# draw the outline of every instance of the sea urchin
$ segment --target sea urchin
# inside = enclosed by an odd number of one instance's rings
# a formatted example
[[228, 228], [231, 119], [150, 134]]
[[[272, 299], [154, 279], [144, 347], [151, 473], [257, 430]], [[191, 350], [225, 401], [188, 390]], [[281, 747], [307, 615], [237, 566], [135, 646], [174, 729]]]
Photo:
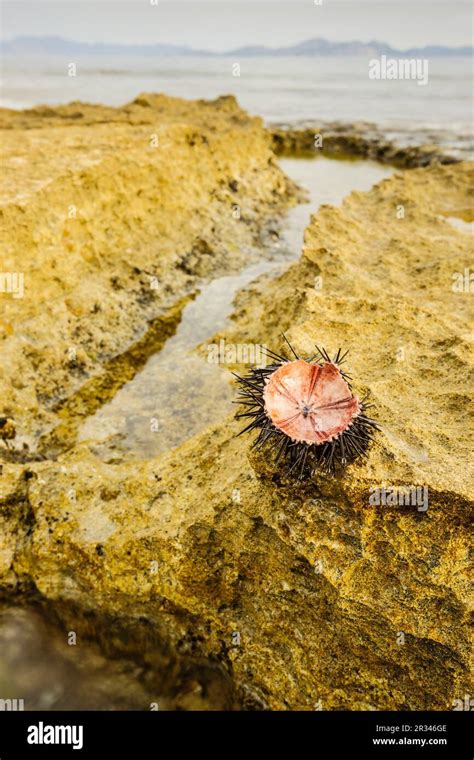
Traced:
[[246, 408], [236, 418], [247, 418], [251, 420], [241, 433], [257, 429], [259, 433], [253, 444], [254, 448], [275, 450], [275, 464], [281, 462], [285, 472], [301, 479], [308, 479], [319, 469], [333, 474], [357, 458], [365, 455], [377, 424], [364, 413], [370, 407], [365, 396], [362, 400], [353, 394], [349, 376], [340, 368], [348, 352], [342, 355], [340, 348], [332, 360], [324, 349], [317, 348], [317, 354], [306, 360], [299, 357], [287, 341], [295, 359], [290, 359], [265, 349], [272, 364], [263, 368], [253, 368], [245, 377], [235, 375], [240, 386], [238, 402]]

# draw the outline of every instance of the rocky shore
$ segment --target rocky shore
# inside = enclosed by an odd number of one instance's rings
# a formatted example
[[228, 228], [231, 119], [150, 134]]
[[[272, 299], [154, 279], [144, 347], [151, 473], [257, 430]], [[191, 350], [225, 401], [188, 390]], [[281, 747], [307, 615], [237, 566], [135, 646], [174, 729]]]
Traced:
[[[154, 352], [179, 320], [184, 298], [207, 278], [238, 270], [254, 253], [266, 223], [297, 199], [297, 190], [279, 168], [261, 121], [244, 113], [232, 97], [205, 102], [189, 102], [158, 95], [141, 95], [131, 104], [118, 109], [75, 103], [55, 108], [43, 107], [20, 112], [1, 109], [3, 183], [1, 201], [3, 247], [2, 272], [24, 275], [25, 298], [14, 298], [14, 293], [2, 292], [0, 338], [4, 360], [0, 382], [3, 414], [16, 417], [19, 440], [35, 452], [39, 436], [58, 426], [58, 414], [65, 416], [63, 401], [93, 377], [96, 383], [82, 401], [85, 414], [92, 412], [98, 384], [102, 403], [118, 388], [120, 367], [115, 366], [105, 377], [107, 362], [141, 339], [155, 319], [154, 338], [134, 354], [132, 364], [136, 367], [139, 353]], [[57, 449], [57, 437], [71, 439], [66, 420], [51, 445]]]
[[[84, 417], [113, 394], [117, 382], [160, 346], [178, 322], [182, 302], [204, 278], [236, 269], [252, 257], [262, 228], [298, 197], [298, 191], [279, 169], [268, 133], [230, 98], [192, 103], [147, 94], [123, 109], [72, 105], [1, 114], [7, 163], [2, 216], [9, 244], [3, 263], [4, 271], [25, 271], [25, 299], [2, 293], [2, 414], [16, 418], [20, 448], [5, 453], [0, 480], [0, 590], [10, 599], [32, 598], [48, 605], [65, 629], [95, 640], [111, 657], [130, 657], [153, 674], [165, 668], [171, 679], [193, 671], [199, 694], [218, 682], [214, 705], [238, 709], [451, 710], [453, 701], [471, 692], [468, 590], [469, 532], [473, 478], [467, 417], [470, 401], [472, 295], [462, 279], [470, 263], [471, 237], [451, 220], [472, 220], [472, 165], [464, 162], [399, 172], [367, 192], [353, 192], [339, 208], [324, 206], [310, 220], [301, 258], [277, 278], [257, 280], [237, 297], [231, 328], [215, 336], [233, 344], [263, 343], [279, 351], [284, 330], [299, 352], [312, 352], [315, 342], [333, 352], [341, 345], [350, 349], [349, 368], [357, 392], [370, 391], [382, 429], [366, 462], [353, 464], [342, 478], [322, 477], [302, 486], [282, 480], [272, 462], [249, 452], [249, 438], [241, 437], [232, 410], [217, 424], [151, 461], [108, 464], [98, 459], [87, 444], [76, 445], [67, 419], [71, 408], [84, 403]], [[369, 494], [380, 488], [426, 488], [427, 506], [372, 505]], [[156, 685], [151, 674], [133, 697], [133, 706], [148, 710]], [[143, 352], [129, 350], [147, 334], [150, 320], [155, 329]], [[150, 148], [150, 134], [158, 134], [160, 148]], [[182, 698], [184, 708], [203, 704]], [[150, 277], [157, 277], [159, 288], [150, 289]]]
[[374, 125], [365, 123], [346, 124], [337, 122], [329, 123], [313, 123], [303, 122], [299, 124], [270, 124], [269, 129], [271, 133], [273, 149], [278, 156], [290, 156], [311, 157], [318, 154], [334, 158], [346, 159], [355, 157], [369, 159], [401, 168], [414, 168], [436, 164], [450, 164], [461, 160], [448, 151], [432, 143], [412, 145], [408, 144], [402, 145], [386, 137]]

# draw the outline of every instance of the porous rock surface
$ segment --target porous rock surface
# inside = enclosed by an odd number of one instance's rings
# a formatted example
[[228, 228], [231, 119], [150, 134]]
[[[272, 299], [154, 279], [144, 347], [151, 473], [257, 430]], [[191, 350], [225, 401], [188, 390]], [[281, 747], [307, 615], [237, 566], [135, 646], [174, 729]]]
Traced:
[[3, 242], [1, 272], [24, 275], [24, 296], [18, 299], [12, 292], [1, 292], [0, 339], [2, 362], [0, 377], [1, 414], [15, 416], [18, 438], [33, 448], [38, 436], [57, 423], [55, 406], [91, 378], [103, 375], [104, 364], [142, 336], [153, 318], [165, 320], [168, 334], [179, 320], [178, 299], [209, 277], [238, 270], [252, 255], [266, 221], [296, 200], [296, 188], [278, 166], [261, 120], [247, 115], [230, 96], [211, 101], [186, 101], [161, 95], [144, 94], [121, 108], [75, 103], [54, 107], [45, 106], [22, 111], [0, 109], [2, 184], [0, 194], [0, 226]]
[[[270, 457], [249, 453], [249, 438], [235, 436], [239, 429], [231, 411], [222, 422], [155, 460], [112, 465], [99, 461], [84, 444], [53, 461], [4, 465], [2, 474], [0, 584], [11, 593], [33, 585], [44, 598], [121, 619], [143, 620], [160, 632], [164, 646], [205, 657], [230, 674], [241, 706], [278, 709], [450, 709], [454, 700], [472, 692], [469, 680], [468, 530], [472, 492], [468, 434], [470, 294], [452, 290], [452, 274], [469, 266], [470, 238], [444, 217], [465, 215], [469, 204], [469, 165], [418, 169], [389, 178], [367, 193], [353, 193], [340, 208], [322, 207], [307, 229], [303, 257], [276, 280], [258, 282], [241, 295], [226, 341], [263, 342], [278, 351], [284, 329], [298, 352], [311, 353], [315, 342], [332, 352], [342, 344], [351, 350], [348, 365], [356, 393], [370, 390], [382, 428], [366, 462], [353, 464], [342, 478], [319, 477], [300, 485], [285, 481], [275, 470]], [[385, 486], [426, 486], [429, 498], [428, 508], [370, 505], [369, 489]]]

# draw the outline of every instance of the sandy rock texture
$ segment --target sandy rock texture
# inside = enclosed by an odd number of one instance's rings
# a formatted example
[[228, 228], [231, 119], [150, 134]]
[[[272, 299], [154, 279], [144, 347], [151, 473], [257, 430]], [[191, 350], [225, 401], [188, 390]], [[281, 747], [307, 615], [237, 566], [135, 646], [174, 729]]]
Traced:
[[[261, 120], [247, 116], [232, 97], [192, 102], [146, 93], [121, 109], [78, 103], [20, 111], [1, 109], [2, 151], [1, 225], [3, 244], [1, 270], [6, 276], [23, 276], [24, 297], [14, 297], [14, 286], [2, 277], [0, 331], [2, 366], [0, 377], [0, 414], [15, 416], [18, 439], [35, 449], [38, 436], [57, 425], [64, 399], [93, 377], [104, 401], [111, 382], [105, 364], [141, 338], [152, 320], [157, 320], [156, 340], [140, 348], [153, 353], [179, 322], [182, 296], [194, 290], [205, 278], [237, 270], [251, 256], [265, 222], [295, 200], [296, 190], [277, 165]], [[96, 386], [83, 403], [86, 413], [96, 393]], [[116, 385], [118, 369], [113, 367]]]
[[[472, 293], [453, 289], [453, 274], [470, 266], [471, 238], [448, 219], [467, 215], [472, 166], [458, 164], [410, 171], [385, 180], [369, 192], [351, 194], [340, 209], [324, 206], [308, 225], [302, 258], [275, 281], [260, 280], [240, 295], [231, 329], [220, 337], [236, 342], [258, 341], [280, 350], [283, 329], [299, 352], [311, 352], [315, 342], [334, 352], [341, 344], [351, 350], [348, 366], [356, 392], [370, 391], [382, 429], [366, 462], [354, 464], [342, 478], [321, 477], [299, 486], [282, 480], [270, 459], [249, 452], [249, 437], [234, 437], [239, 429], [232, 412], [221, 423], [150, 462], [109, 465], [98, 460], [84, 444], [54, 461], [4, 465], [2, 477], [0, 583], [12, 593], [32, 588], [58, 607], [66, 626], [71, 624], [72, 608], [93, 616], [98, 630], [110, 619], [128, 621], [128, 642], [142, 642], [142, 621], [168, 651], [210, 662], [231, 680], [233, 692], [226, 703], [246, 708], [299, 709], [451, 709], [454, 700], [471, 693], [468, 580], [469, 524], [472, 513], [472, 470], [467, 419], [470, 397]], [[369, 504], [370, 488], [419, 486], [428, 489], [428, 507]]]

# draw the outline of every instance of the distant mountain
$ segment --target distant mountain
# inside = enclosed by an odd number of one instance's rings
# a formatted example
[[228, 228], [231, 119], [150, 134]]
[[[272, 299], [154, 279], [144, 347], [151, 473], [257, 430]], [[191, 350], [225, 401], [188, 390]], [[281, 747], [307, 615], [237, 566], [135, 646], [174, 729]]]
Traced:
[[470, 56], [472, 52], [472, 47], [453, 48], [440, 46], [428, 46], [421, 48], [413, 48], [406, 50], [395, 49], [383, 42], [375, 41], [364, 43], [358, 41], [342, 42], [333, 42], [320, 38], [313, 38], [292, 46], [276, 48], [270, 48], [262, 46], [250, 46], [236, 49], [225, 55], [240, 56], [244, 57], [253, 56], [379, 56], [383, 54], [388, 56], [399, 57], [464, 56]]
[[17, 37], [11, 40], [0, 41], [0, 52], [8, 54], [23, 55], [33, 54], [75, 56], [87, 55], [154, 56], [158, 57], [173, 56], [210, 56], [214, 57], [231, 56], [237, 58], [242, 57], [323, 56], [379, 56], [383, 54], [396, 57], [471, 56], [472, 48], [468, 46], [455, 48], [435, 45], [405, 50], [397, 50], [384, 43], [377, 41], [363, 43], [358, 41], [344, 42], [333, 42], [320, 38], [310, 39], [292, 46], [271, 48], [263, 46], [246, 46], [222, 53], [217, 53], [184, 46], [163, 44], [143, 45], [132, 45], [101, 43], [84, 43], [57, 37]]
[[0, 49], [1, 53], [24, 54], [75, 55], [158, 55], [166, 56], [194, 55], [199, 52], [185, 46], [180, 46], [161, 44], [143, 46], [139, 45], [131, 45], [100, 43], [84, 43], [57, 37], [28, 37], [17, 37], [11, 40], [0, 41]]

